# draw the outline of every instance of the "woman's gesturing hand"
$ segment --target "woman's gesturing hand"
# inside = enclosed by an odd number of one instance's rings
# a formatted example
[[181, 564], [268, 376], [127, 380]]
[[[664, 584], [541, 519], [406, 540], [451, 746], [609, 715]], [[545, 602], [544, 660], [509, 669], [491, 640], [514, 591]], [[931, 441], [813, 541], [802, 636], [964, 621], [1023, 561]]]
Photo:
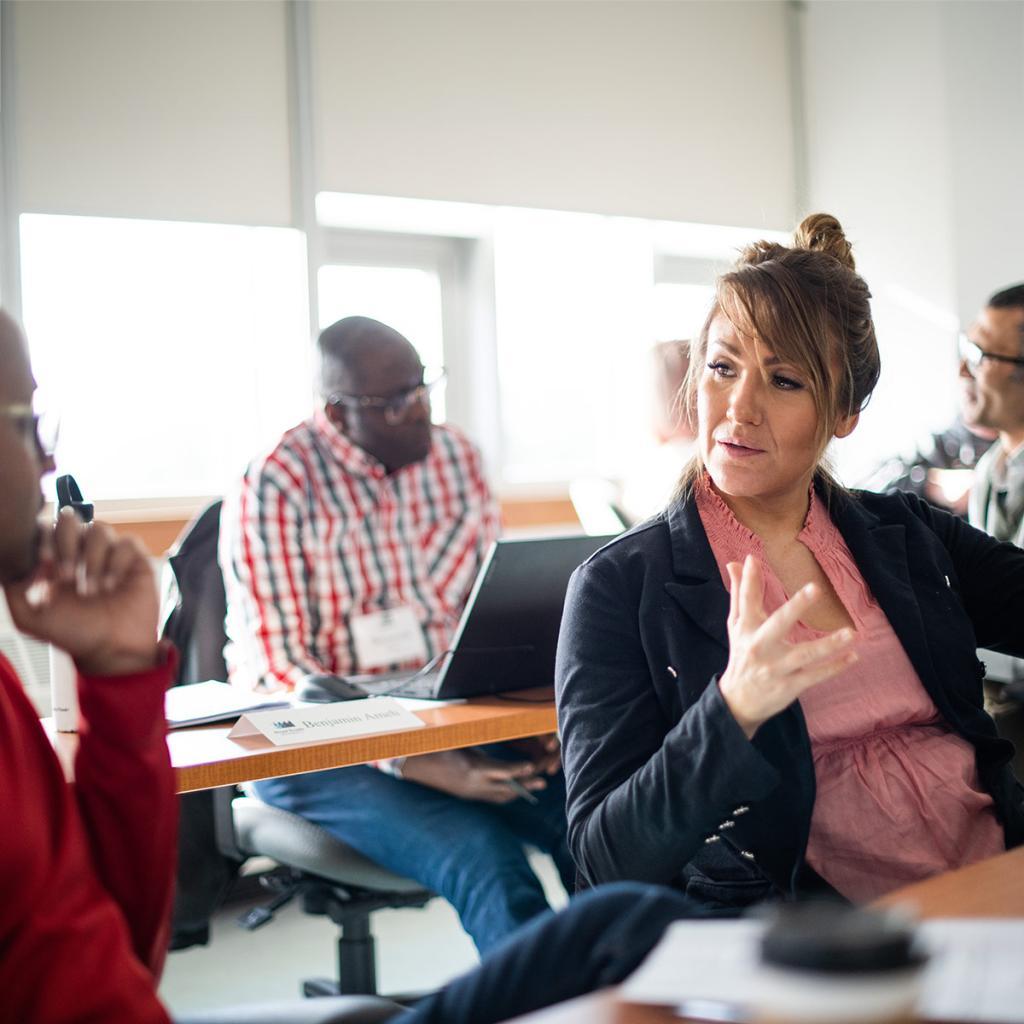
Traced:
[[794, 643], [787, 639], [793, 627], [822, 594], [816, 584], [807, 584], [769, 617], [763, 607], [763, 576], [757, 560], [748, 555], [742, 566], [738, 563], [727, 564], [731, 586], [728, 626], [730, 658], [725, 672], [719, 680], [719, 690], [734, 717], [750, 739], [765, 721], [787, 707], [810, 687], [829, 678], [855, 662], [858, 655], [850, 648], [855, 632], [846, 627], [816, 640]]

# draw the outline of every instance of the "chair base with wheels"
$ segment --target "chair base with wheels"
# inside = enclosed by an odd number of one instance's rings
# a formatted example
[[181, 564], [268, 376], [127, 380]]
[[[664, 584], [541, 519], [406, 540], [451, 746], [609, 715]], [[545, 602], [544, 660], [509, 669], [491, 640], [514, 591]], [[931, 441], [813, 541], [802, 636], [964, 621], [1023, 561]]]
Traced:
[[[424, 906], [432, 894], [422, 891], [406, 893], [382, 893], [332, 885], [314, 884], [302, 893], [303, 907], [307, 913], [325, 915], [340, 928], [337, 946], [337, 979], [309, 979], [302, 982], [303, 995], [313, 997], [376, 992], [376, 965], [375, 942], [370, 925], [369, 914], [378, 909]], [[391, 995], [391, 999], [401, 1002], [409, 1001], [409, 996]]]
[[318, 826], [298, 816], [251, 797], [236, 796], [232, 786], [216, 792], [215, 801], [219, 847], [227, 854], [240, 857], [267, 856], [282, 866], [285, 872], [277, 874], [278, 895], [265, 907], [256, 908], [242, 920], [243, 927], [257, 928], [271, 919], [275, 910], [299, 895], [306, 913], [327, 916], [341, 929], [337, 944], [338, 979], [311, 979], [302, 982], [302, 991], [305, 996], [348, 995], [373, 995], [377, 993], [375, 943], [370, 924], [370, 914], [382, 908], [423, 907], [435, 895], [416, 883], [383, 869]]
[[175, 1015], [175, 1024], [380, 1024], [391, 1019], [401, 1012], [402, 1006], [378, 997], [347, 996], [313, 1001], [296, 1001], [245, 1007], [232, 1007]]

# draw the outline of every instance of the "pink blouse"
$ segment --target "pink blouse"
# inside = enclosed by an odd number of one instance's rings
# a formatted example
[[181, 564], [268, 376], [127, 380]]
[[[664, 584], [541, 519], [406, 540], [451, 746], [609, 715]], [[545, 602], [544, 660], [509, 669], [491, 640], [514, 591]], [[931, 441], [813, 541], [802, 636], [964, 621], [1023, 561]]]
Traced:
[[[810, 737], [817, 787], [806, 857], [809, 864], [840, 893], [853, 901], [868, 901], [894, 889], [1005, 851], [1005, 835], [995, 816], [991, 797], [980, 788], [973, 747], [946, 727], [881, 608], [871, 594], [849, 550], [819, 497], [814, 493], [799, 540], [811, 551], [856, 625], [856, 664], [805, 692], [800, 699]], [[696, 489], [697, 507], [725, 585], [730, 588], [726, 565], [752, 553], [760, 562], [765, 582], [764, 607], [770, 614], [788, 599], [766, 558], [761, 538], [739, 523], [721, 497], [707, 484]], [[790, 638], [795, 642], [825, 635], [799, 622]]]

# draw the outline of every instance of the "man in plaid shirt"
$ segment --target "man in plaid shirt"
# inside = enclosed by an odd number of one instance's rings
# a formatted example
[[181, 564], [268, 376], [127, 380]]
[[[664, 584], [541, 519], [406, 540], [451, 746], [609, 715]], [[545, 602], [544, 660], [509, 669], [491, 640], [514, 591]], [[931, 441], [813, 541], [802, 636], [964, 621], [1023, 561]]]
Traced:
[[[378, 672], [421, 665], [446, 651], [486, 550], [499, 531], [498, 511], [483, 476], [479, 453], [463, 435], [447, 425], [432, 425], [423, 366], [410, 342], [376, 320], [351, 316], [323, 330], [319, 340], [325, 405], [249, 466], [238, 490], [226, 498], [221, 517], [220, 557], [228, 599], [226, 656], [232, 681], [249, 688], [291, 689], [309, 675]], [[500, 749], [448, 751], [375, 766], [361, 766], [258, 782], [253, 786], [261, 799], [310, 819], [388, 869], [415, 880], [451, 901], [481, 953], [549, 905], [523, 853], [524, 842], [550, 852], [568, 888], [574, 874], [565, 839], [564, 786], [554, 738]], [[517, 797], [508, 780], [516, 780], [533, 793], [535, 805]]]

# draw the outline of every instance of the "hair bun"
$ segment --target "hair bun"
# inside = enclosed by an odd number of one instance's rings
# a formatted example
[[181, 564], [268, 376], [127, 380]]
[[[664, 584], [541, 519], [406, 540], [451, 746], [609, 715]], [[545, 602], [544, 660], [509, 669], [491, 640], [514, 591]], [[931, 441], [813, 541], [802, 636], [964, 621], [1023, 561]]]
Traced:
[[855, 262], [851, 246], [838, 220], [832, 215], [825, 213], [816, 213], [808, 216], [801, 222], [795, 233], [795, 247], [826, 253], [836, 259], [851, 270], [855, 270]]

